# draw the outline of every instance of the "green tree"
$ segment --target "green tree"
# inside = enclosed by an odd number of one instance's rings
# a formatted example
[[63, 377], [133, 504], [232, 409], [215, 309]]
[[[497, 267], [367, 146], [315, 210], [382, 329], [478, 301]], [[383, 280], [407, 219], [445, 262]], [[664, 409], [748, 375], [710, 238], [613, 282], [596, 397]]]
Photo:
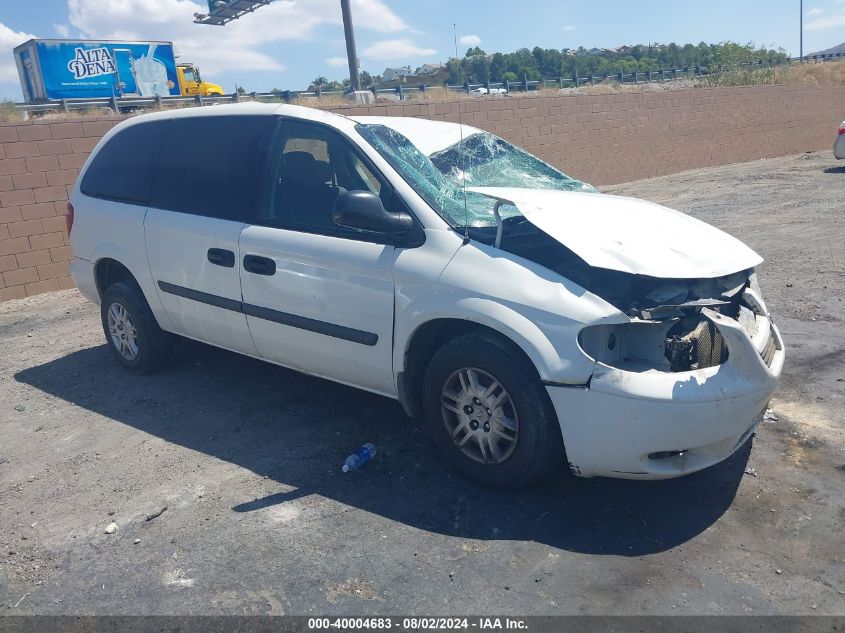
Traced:
[[448, 83], [455, 85], [465, 81], [461, 60], [453, 58], [447, 62], [446, 66], [448, 74]]
[[[761, 60], [782, 61], [787, 58], [785, 51], [747, 43], [724, 42], [717, 44], [700, 43], [696, 45], [671, 43], [666, 45], [647, 43], [632, 46], [631, 54], [626, 56], [606, 51], [589, 55], [583, 47], [578, 47], [579, 54], [563, 54], [559, 49], [523, 48], [508, 53], [498, 52], [488, 55], [479, 47], [468, 48], [465, 58], [449, 60], [446, 65], [449, 84], [513, 81], [546, 79], [569, 78], [576, 74], [580, 77], [617, 75], [620, 71], [626, 73], [656, 71], [667, 69], [701, 66], [716, 69], [720, 66], [735, 67], [744, 62]], [[312, 90], [319, 86], [321, 90], [344, 89], [344, 82], [331, 82], [322, 76], [315, 79], [311, 86]], [[362, 71], [361, 82], [364, 86], [380, 83], [380, 77]]]
[[505, 57], [502, 53], [498, 53], [493, 54], [490, 61], [490, 73], [491, 81], [496, 82], [500, 82], [504, 80], [503, 77], [507, 69]]
[[475, 83], [483, 83], [490, 80], [491, 59], [486, 55], [477, 55], [472, 57], [464, 62], [468, 72], [468, 80]]

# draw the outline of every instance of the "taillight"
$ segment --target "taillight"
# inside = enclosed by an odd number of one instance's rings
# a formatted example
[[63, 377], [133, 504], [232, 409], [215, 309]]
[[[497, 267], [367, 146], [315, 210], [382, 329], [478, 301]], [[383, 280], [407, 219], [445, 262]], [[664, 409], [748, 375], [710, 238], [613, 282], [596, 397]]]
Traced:
[[841, 135], [845, 135], [845, 126], [838, 128], [838, 134]]
[[67, 233], [69, 237], [71, 232], [73, 226], [74, 218], [74, 208], [70, 202], [67, 203], [66, 220]]

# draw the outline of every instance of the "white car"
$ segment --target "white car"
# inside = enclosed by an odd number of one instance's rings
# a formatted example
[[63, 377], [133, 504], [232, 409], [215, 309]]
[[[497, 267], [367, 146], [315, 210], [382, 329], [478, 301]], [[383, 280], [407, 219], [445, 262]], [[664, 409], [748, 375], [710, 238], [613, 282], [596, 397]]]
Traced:
[[471, 90], [471, 94], [478, 96], [493, 95], [502, 95], [507, 94], [507, 90], [504, 88], [493, 88], [479, 87]]
[[156, 113], [125, 120], [104, 136], [82, 169], [68, 207], [73, 277], [83, 295], [100, 305], [104, 333], [118, 361], [128, 369], [145, 373], [160, 364], [176, 334], [399, 400], [408, 414], [424, 416], [436, 446], [459, 471], [484, 484], [513, 487], [535, 480], [566, 459], [575, 475], [654, 479], [690, 474], [727, 458], [752, 435], [775, 388], [784, 360], [784, 345], [762, 299], [755, 272], [762, 258], [733, 237], [681, 213], [641, 200], [601, 194], [493, 135], [459, 124], [404, 118], [353, 118], [291, 105], [239, 104]]
[[838, 130], [836, 140], [835, 140], [833, 149], [834, 155], [837, 159], [845, 159], [845, 121], [843, 121]]

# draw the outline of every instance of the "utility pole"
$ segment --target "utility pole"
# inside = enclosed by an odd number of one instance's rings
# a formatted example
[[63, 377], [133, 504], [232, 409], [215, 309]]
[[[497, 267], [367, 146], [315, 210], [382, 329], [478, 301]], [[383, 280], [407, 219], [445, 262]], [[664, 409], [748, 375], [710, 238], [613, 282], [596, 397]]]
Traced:
[[358, 62], [350, 6], [350, 0], [340, 0], [344, 27], [350, 77], [350, 87], [353, 92], [360, 89], [359, 85]]
[[803, 0], [800, 0], [800, 59], [802, 64], [804, 62], [803, 45]]

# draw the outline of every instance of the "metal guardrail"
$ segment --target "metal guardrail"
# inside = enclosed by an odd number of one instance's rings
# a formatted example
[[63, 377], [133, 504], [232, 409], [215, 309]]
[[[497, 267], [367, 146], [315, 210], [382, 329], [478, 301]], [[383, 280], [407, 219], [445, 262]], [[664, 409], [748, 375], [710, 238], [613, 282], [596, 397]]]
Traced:
[[[716, 76], [726, 71], [732, 70], [774, 68], [801, 62], [803, 58], [790, 58], [783, 60], [759, 60], [730, 65], [711, 67], [698, 65], [694, 66], [666, 68], [655, 71], [607, 73], [600, 75], [561, 77], [550, 79], [530, 80], [525, 79], [514, 82], [491, 82], [470, 84], [466, 82], [462, 85], [446, 85], [449, 91], [470, 93], [474, 90], [485, 89], [488, 93], [492, 89], [503, 89], [508, 93], [514, 91], [528, 91], [556, 87], [560, 89], [580, 87], [588, 84], [593, 85], [599, 83], [616, 82], [620, 84], [633, 84], [663, 82], [700, 77]], [[804, 62], [822, 63], [845, 59], [845, 54], [837, 53], [828, 55], [804, 56]]]
[[[506, 93], [535, 91], [541, 89], [556, 88], [563, 89], [610, 82], [635, 85], [644, 83], [667, 82], [696, 77], [711, 77], [726, 71], [740, 69], [771, 68], [801, 62], [801, 57], [778, 61], [760, 60], [728, 66], [710, 67], [703, 66], [677, 67], [655, 71], [595, 75], [584, 77], [575, 76], [550, 79], [497, 82], [434, 86], [422, 84], [415, 86], [399, 85], [393, 88], [370, 88], [375, 97], [383, 97], [401, 101], [416, 93], [424, 93], [433, 88], [440, 87], [452, 92], [489, 92], [493, 90], [502, 90]], [[242, 100], [275, 103], [287, 103], [297, 100], [318, 100], [330, 96], [344, 96], [344, 91], [318, 91], [288, 91], [258, 92], [217, 96], [200, 96], [115, 97], [82, 99], [69, 99], [37, 103], [15, 103], [14, 108], [31, 114], [107, 108], [117, 112], [138, 109], [160, 108], [164, 106], [199, 106], [226, 103], [236, 103]], [[840, 53], [823, 56], [809, 56], [803, 59], [807, 62], [821, 63], [845, 59], [845, 54]]]

